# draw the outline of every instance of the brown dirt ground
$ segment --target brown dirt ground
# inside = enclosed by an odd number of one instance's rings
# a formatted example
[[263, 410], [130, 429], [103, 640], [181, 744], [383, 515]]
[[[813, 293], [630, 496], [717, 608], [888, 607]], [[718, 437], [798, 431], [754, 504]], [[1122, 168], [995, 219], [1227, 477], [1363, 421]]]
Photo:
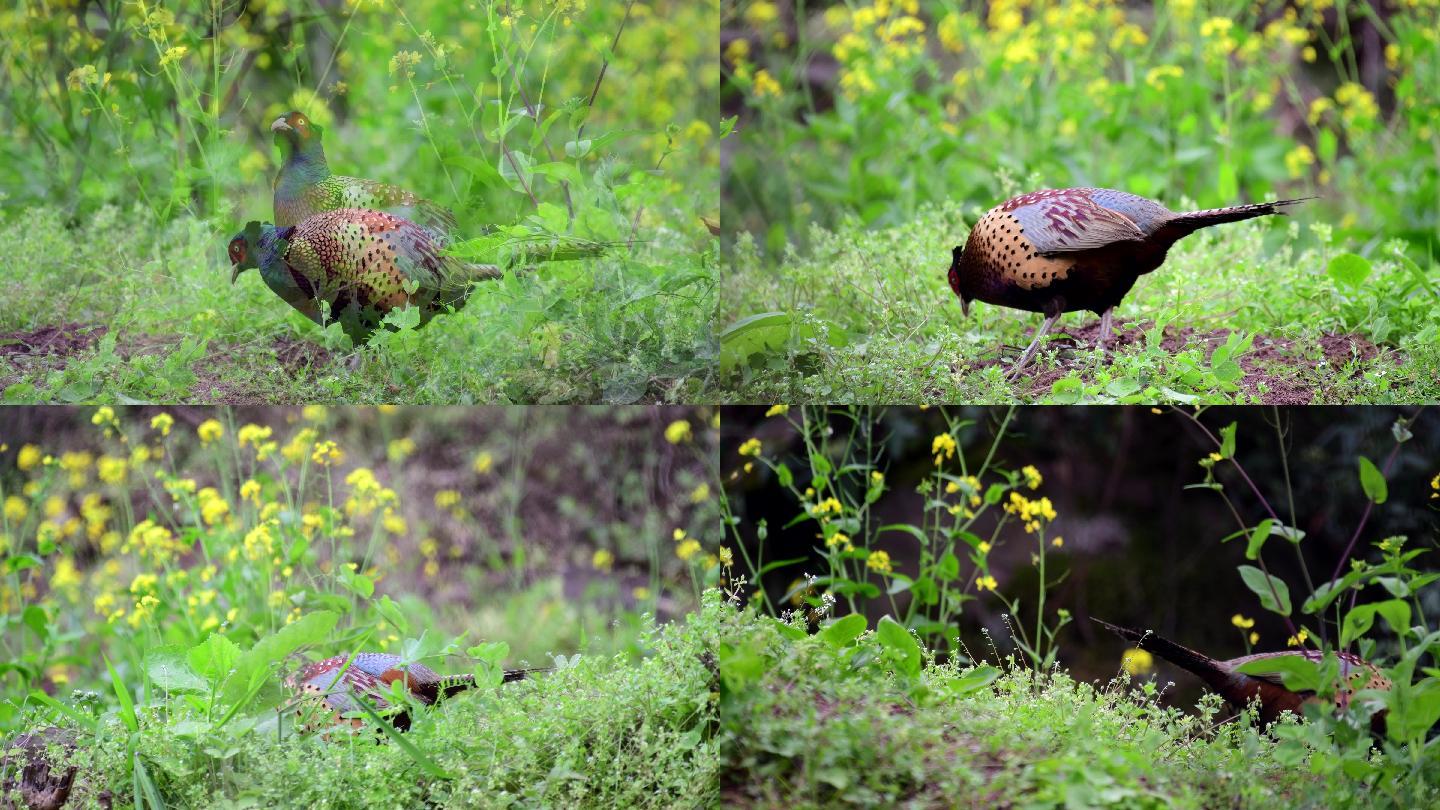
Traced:
[[[1265, 404], [1285, 405], [1310, 404], [1314, 398], [1315, 370], [1323, 360], [1311, 358], [1313, 347], [1297, 346], [1294, 341], [1257, 335], [1250, 351], [1238, 360], [1244, 375], [1239, 383], [1244, 393]], [[1384, 350], [1360, 334], [1328, 333], [1319, 338], [1319, 347], [1324, 363], [1338, 369], [1353, 360], [1365, 363], [1379, 358]], [[1190, 327], [1166, 327], [1161, 347], [1170, 354], [1199, 347], [1208, 361], [1216, 348], [1224, 344], [1233, 330], [1222, 328], [1204, 332]], [[1048, 393], [1055, 381], [1088, 365], [1088, 361], [1062, 351], [1059, 366], [1046, 368], [1030, 375], [1028, 394], [1037, 397]], [[1056, 329], [1050, 345], [1066, 349], [1087, 349], [1094, 344], [1099, 328], [1099, 319], [1083, 326]], [[1151, 322], [1116, 322], [1111, 348], [1122, 348], [1142, 344]], [[1007, 356], [1002, 359], [990, 359], [964, 366], [969, 371], [999, 364], [1008, 365], [1014, 358]], [[1121, 330], [1124, 323], [1137, 328]], [[1397, 354], [1392, 360], [1398, 365], [1401, 361]]]
[[0, 372], [0, 389], [21, 378], [22, 372], [26, 374], [36, 371], [53, 371], [63, 368], [72, 357], [93, 347], [108, 331], [106, 326], [75, 323], [65, 323], [32, 330], [0, 333], [0, 367], [9, 368], [9, 372]]

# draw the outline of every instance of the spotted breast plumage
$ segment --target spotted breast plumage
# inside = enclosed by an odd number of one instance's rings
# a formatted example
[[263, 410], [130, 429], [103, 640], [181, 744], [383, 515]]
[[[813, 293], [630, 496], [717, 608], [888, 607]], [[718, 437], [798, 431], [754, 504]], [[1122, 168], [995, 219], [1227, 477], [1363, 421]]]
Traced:
[[947, 278], [966, 315], [972, 300], [1044, 314], [1045, 320], [1012, 372], [1019, 371], [1030, 361], [1047, 331], [1064, 312], [1090, 310], [1101, 316], [1100, 347], [1109, 337], [1113, 311], [1140, 276], [1160, 267], [1173, 243], [1200, 228], [1272, 214], [1302, 200], [1286, 200], [1190, 212], [1174, 212], [1155, 201], [1126, 192], [1094, 187], [1041, 190], [1012, 198], [989, 211], [974, 225], [964, 247], [955, 246]]
[[258, 268], [267, 287], [318, 325], [337, 320], [355, 343], [364, 343], [378, 329], [386, 313], [406, 305], [419, 307], [421, 325], [446, 308], [460, 309], [467, 300], [473, 282], [501, 278], [502, 270], [494, 265], [472, 264], [442, 254], [433, 234], [407, 220], [378, 211], [362, 209], [341, 209], [312, 215], [296, 226], [284, 227], [252, 221], [229, 244], [233, 283], [245, 269]]
[[[399, 655], [365, 652], [349, 656], [336, 656], [307, 664], [288, 678], [286, 684], [298, 697], [296, 712], [299, 717], [309, 719], [312, 728], [322, 724], [348, 724], [358, 729], [371, 721], [363, 712], [358, 696], [378, 711], [383, 709], [397, 728], [408, 729], [411, 720], [402, 707], [392, 706], [389, 696], [392, 683], [401, 682], [410, 694], [423, 705], [431, 705], [439, 700], [475, 686], [475, 675], [443, 675], [420, 663], [405, 664]], [[517, 669], [504, 671], [502, 682], [518, 681], [542, 669]]]
[[[1113, 625], [1095, 618], [1093, 620], [1140, 648], [1152, 652], [1197, 676], [1238, 710], [1244, 710], [1253, 700], [1259, 703], [1259, 720], [1266, 724], [1274, 722], [1285, 712], [1301, 713], [1303, 705], [1319, 699], [1313, 691], [1294, 691], [1285, 687], [1281, 677], [1282, 667], [1251, 673], [1240, 672], [1238, 667], [1256, 662], [1272, 663], [1297, 656], [1318, 663], [1325, 657], [1320, 651], [1303, 649], [1253, 654], [1226, 660], [1217, 660], [1153, 633]], [[1353, 700], [1356, 685], [1360, 689], [1388, 691], [1392, 683], [1377, 666], [1349, 653], [1337, 651], [1341, 677], [1347, 684], [1336, 693], [1337, 708], [1345, 709]], [[1384, 711], [1372, 716], [1372, 730], [1380, 734], [1384, 728]]]

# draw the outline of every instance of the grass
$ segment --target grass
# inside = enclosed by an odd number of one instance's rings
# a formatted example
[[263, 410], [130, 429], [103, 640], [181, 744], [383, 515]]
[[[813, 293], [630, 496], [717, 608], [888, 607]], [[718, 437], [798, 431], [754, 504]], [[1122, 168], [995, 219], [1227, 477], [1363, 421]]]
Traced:
[[[327, 741], [317, 735], [298, 736], [274, 715], [259, 715], [248, 734], [228, 734], [211, 728], [180, 698], [153, 691], [138, 712], [138, 731], [129, 735], [114, 714], [98, 723], [95, 737], [83, 733], [75, 763], [80, 768], [73, 795], [91, 804], [107, 791], [126, 802], [135, 794], [133, 773], [142, 773], [162, 805], [198, 807], [224, 803], [269, 806], [357, 807], [405, 804], [496, 808], [537, 806], [662, 808], [713, 806], [717, 790], [712, 671], [706, 663], [719, 601], [715, 598], [707, 612], [658, 628], [649, 622], [639, 638], [646, 656], [582, 656], [559, 670], [492, 690], [465, 693], [421, 713], [401, 744], [360, 736]], [[445, 775], [428, 773], [422, 760]]]
[[898, 403], [953, 402], [1150, 402], [1405, 403], [1434, 401], [1440, 394], [1440, 355], [1435, 348], [1440, 331], [1440, 266], [1423, 267], [1407, 257], [1398, 243], [1386, 243], [1357, 258], [1322, 225], [1274, 227], [1263, 221], [1225, 225], [1197, 233], [1175, 245], [1163, 267], [1140, 279], [1116, 313], [1120, 346], [1106, 359], [1091, 349], [1098, 319], [1090, 313], [1068, 313], [1057, 326], [1078, 338], [1051, 338], [1035, 364], [1013, 383], [1003, 377], [1016, 352], [1001, 347], [1025, 347], [1041, 317], [976, 303], [967, 322], [945, 279], [951, 246], [962, 244], [981, 209], [950, 202], [926, 207], [909, 223], [871, 231], [854, 219], [834, 230], [813, 228], [808, 249], [769, 254], [742, 236], [735, 249], [721, 301], [723, 397], [746, 402], [863, 401]]
[[1076, 680], [1062, 669], [1038, 672], [1008, 662], [975, 666], [921, 660], [917, 645], [912, 669], [890, 655], [882, 625], [860, 637], [826, 631], [807, 636], [800, 621], [783, 622], [746, 610], [733, 613], [720, 631], [722, 797], [727, 805], [767, 808], [1065, 806], [1103, 807], [1332, 806], [1356, 807], [1419, 806], [1435, 801], [1438, 790], [1433, 762], [1404, 777], [1365, 781], [1344, 776], [1319, 753], [1296, 741], [1293, 720], [1266, 734], [1245, 721], [1217, 723], [1226, 713], [1214, 695], [1203, 700], [1193, 716], [1164, 705], [1162, 685], [1151, 680], [1135, 683], [1122, 673], [1103, 685]]
[[[424, 328], [377, 335], [370, 347], [354, 350], [335, 325], [327, 333], [280, 301], [251, 273], [231, 287], [222, 236], [200, 219], [182, 217], [159, 227], [148, 225], [143, 214], [104, 207], [83, 224], [68, 228], [60, 211], [42, 208], [18, 214], [0, 228], [15, 264], [28, 270], [0, 281], [0, 290], [19, 304], [0, 318], [0, 354], [14, 361], [0, 376], [6, 402], [77, 402], [340, 403], [631, 402], [639, 400], [698, 400], [713, 380], [711, 324], [715, 294], [715, 249], [689, 254], [679, 240], [658, 242], [588, 261], [545, 264], [533, 275], [478, 285], [463, 310], [438, 317]], [[49, 327], [88, 329], [80, 341], [46, 342]]]

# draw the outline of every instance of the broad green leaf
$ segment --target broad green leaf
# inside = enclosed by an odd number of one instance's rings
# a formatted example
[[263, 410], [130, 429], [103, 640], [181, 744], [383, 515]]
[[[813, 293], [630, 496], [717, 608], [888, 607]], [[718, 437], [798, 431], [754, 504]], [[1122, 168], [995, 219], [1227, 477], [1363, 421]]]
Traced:
[[948, 682], [945, 687], [951, 694], [958, 697], [975, 692], [994, 682], [1001, 675], [1000, 670], [993, 666], [982, 665], [959, 677]]
[[1287, 688], [1297, 691], [1313, 691], [1320, 686], [1320, 665], [1302, 656], [1296, 655], [1288, 655], [1261, 659], [1248, 662], [1237, 667], [1239, 672], [1255, 675], [1279, 675]]
[[1371, 264], [1367, 259], [1352, 253], [1342, 253], [1331, 259], [1326, 268], [1327, 274], [1338, 283], [1351, 288], [1358, 288], [1371, 273]]
[[898, 671], [912, 677], [918, 675], [921, 665], [921, 651], [918, 643], [906, 628], [887, 616], [882, 618], [876, 629], [877, 637], [889, 656], [894, 660]]
[[212, 682], [220, 682], [231, 670], [242, 653], [239, 647], [226, 636], [212, 632], [205, 640], [188, 651], [187, 658], [191, 670]]
[[145, 655], [145, 667], [151, 681], [162, 689], [172, 692], [205, 692], [209, 687], [208, 682], [194, 672], [188, 663], [183, 648], [176, 646], [165, 646], [152, 649]]
[[1222, 440], [1219, 455], [1227, 459], [1233, 458], [1236, 446], [1236, 440], [1237, 424], [1233, 422], [1220, 429]]
[[1246, 552], [1246, 559], [1256, 560], [1266, 539], [1270, 536], [1272, 527], [1274, 522], [1269, 518], [1261, 521], [1250, 534], [1249, 540]]
[[820, 633], [821, 640], [833, 648], [838, 649], [848, 646], [866, 630], [866, 621], [864, 615], [852, 613], [835, 620], [825, 627]]
[[1272, 575], [1266, 575], [1261, 569], [1247, 565], [1240, 565], [1238, 570], [1245, 584], [1259, 599], [1265, 609], [1287, 616], [1292, 612], [1288, 588], [1283, 581]]
[[1388, 490], [1387, 483], [1382, 473], [1367, 457], [1360, 456], [1358, 460], [1360, 480], [1366, 497], [1377, 505], [1385, 503], [1388, 497]]
[[399, 607], [388, 595], [384, 595], [375, 605], [377, 611], [402, 635], [408, 633], [408, 623]]

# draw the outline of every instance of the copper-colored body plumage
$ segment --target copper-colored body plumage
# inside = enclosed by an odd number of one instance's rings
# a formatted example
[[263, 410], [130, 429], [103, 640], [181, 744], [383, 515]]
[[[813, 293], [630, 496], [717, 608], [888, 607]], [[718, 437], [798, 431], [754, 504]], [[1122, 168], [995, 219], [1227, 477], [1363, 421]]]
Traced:
[[[1323, 653], [1313, 650], [1298, 650], [1253, 654], [1227, 660], [1218, 660], [1185, 647], [1156, 634], [1118, 626], [1096, 619], [1093, 620], [1140, 648], [1149, 651], [1194, 674], [1238, 710], [1242, 710], [1255, 700], [1259, 702], [1259, 720], [1266, 725], [1273, 722], [1285, 712], [1301, 713], [1304, 704], [1318, 700], [1316, 693], [1292, 691], [1284, 686], [1278, 670], [1272, 673], [1247, 674], [1237, 671], [1240, 666], [1257, 661], [1269, 661], [1298, 656], [1317, 663], [1323, 659]], [[1350, 653], [1338, 652], [1342, 677], [1349, 685], [1364, 676], [1360, 689], [1389, 690], [1392, 682], [1376, 666]], [[1336, 692], [1337, 708], [1347, 708], [1354, 691], [1347, 687]], [[1383, 730], [1384, 714], [1379, 712], [1372, 720], [1372, 728], [1378, 732]]]
[[972, 300], [1044, 314], [1047, 318], [1014, 371], [1027, 364], [1045, 333], [1064, 312], [1088, 310], [1102, 316], [1101, 345], [1108, 338], [1112, 313], [1140, 276], [1160, 267], [1173, 243], [1202, 227], [1272, 214], [1299, 200], [1288, 200], [1192, 212], [1174, 212], [1157, 202], [1125, 192], [1095, 188], [1047, 189], [1011, 198], [988, 212], [974, 226], [964, 247], [954, 247], [948, 280], [966, 312]]

